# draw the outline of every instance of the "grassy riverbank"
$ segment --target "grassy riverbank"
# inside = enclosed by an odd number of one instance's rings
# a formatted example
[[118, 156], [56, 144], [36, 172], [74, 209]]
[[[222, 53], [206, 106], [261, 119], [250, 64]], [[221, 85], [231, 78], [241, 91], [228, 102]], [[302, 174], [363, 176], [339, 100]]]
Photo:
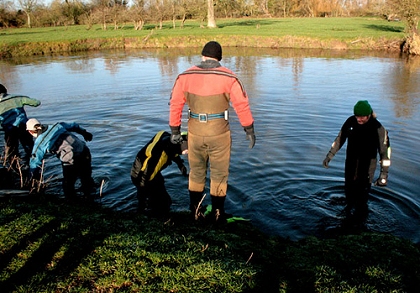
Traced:
[[162, 29], [157, 29], [155, 24], [147, 24], [143, 30], [138, 31], [134, 30], [132, 25], [128, 24], [116, 30], [109, 28], [103, 31], [98, 25], [88, 29], [84, 26], [70, 26], [64, 27], [4, 29], [0, 31], [0, 58], [93, 50], [111, 49], [186, 47], [200, 47], [210, 39], [217, 40], [226, 47], [256, 47], [279, 48], [315, 48], [344, 50], [349, 49], [378, 50], [399, 50], [404, 37], [404, 24], [400, 22], [391, 22], [378, 18], [359, 17], [361, 18], [296, 18], [266, 19], [223, 19], [217, 20], [218, 28], [213, 29], [203, 28], [200, 22], [191, 20], [185, 23], [184, 28], [180, 28], [179, 21], [176, 28], [172, 28], [172, 22], [166, 22]]
[[218, 227], [208, 224], [192, 222], [186, 213], [174, 213], [169, 220], [151, 220], [136, 214], [111, 211], [96, 204], [74, 203], [38, 196], [31, 196], [11, 199], [0, 198], [0, 287], [3, 292], [221, 292], [416, 292], [420, 281], [419, 245], [389, 235], [365, 232], [337, 235], [328, 239], [320, 239], [312, 237], [296, 242], [281, 238], [264, 235], [247, 222], [237, 222]]

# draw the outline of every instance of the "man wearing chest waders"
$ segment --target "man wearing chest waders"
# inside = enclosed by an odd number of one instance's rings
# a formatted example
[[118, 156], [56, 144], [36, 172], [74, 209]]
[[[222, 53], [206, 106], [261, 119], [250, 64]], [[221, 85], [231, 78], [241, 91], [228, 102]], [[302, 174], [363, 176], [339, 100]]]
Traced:
[[227, 218], [224, 207], [226, 197], [229, 171], [231, 148], [231, 135], [228, 118], [228, 108], [231, 103], [246, 133], [246, 137], [250, 142], [249, 147], [253, 148], [255, 144], [254, 122], [246, 92], [241, 82], [232, 71], [222, 66], [219, 62], [222, 58], [222, 49], [219, 43], [212, 41], [206, 44], [202, 51], [202, 62], [198, 65], [190, 68], [178, 76], [173, 88], [170, 103], [170, 112], [169, 123], [171, 130], [171, 143], [178, 143], [182, 140], [180, 127], [183, 108], [186, 102], [189, 108], [188, 133], [188, 159], [190, 168], [189, 181], [190, 209], [196, 220], [203, 216], [203, 212], [200, 207], [203, 197], [206, 180], [207, 167], [210, 171], [210, 190], [212, 209], [209, 215], [211, 221], [217, 223], [225, 223]]

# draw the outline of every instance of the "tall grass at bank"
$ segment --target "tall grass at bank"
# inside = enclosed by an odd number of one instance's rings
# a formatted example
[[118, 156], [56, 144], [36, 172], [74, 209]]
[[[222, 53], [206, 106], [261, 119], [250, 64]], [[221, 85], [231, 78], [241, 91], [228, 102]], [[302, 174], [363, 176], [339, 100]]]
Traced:
[[[18, 55], [44, 54], [71, 51], [121, 48], [130, 47], [139, 48], [162, 47], [199, 47], [208, 39], [218, 39], [226, 46], [277, 47], [293, 47], [341, 49], [352, 48], [372, 48], [379, 42], [375, 47], [381, 47], [385, 44], [403, 40], [404, 34], [404, 24], [400, 22], [389, 22], [379, 18], [354, 17], [350, 18], [295, 18], [265, 19], [217, 19], [218, 28], [212, 29], [200, 27], [202, 23], [189, 19], [181, 29], [179, 21], [176, 28], [172, 28], [172, 22], [165, 22], [162, 29], [156, 28], [157, 24], [147, 23], [143, 30], [134, 30], [132, 25], [128, 23], [117, 30], [110, 26], [107, 30], [102, 30], [98, 24], [89, 29], [85, 26], [68, 26], [64, 27], [4, 29], [0, 31], [0, 57], [7, 57]], [[18, 46], [20, 50], [12, 50]]]
[[218, 227], [208, 224], [193, 222], [187, 213], [173, 213], [168, 220], [148, 219], [140, 215], [113, 211], [101, 207], [80, 202], [68, 202], [48, 196], [31, 196], [19, 198], [0, 198], [0, 292], [225, 292], [416, 292], [420, 279], [419, 247], [409, 241], [384, 234], [363, 232], [337, 235], [329, 239], [320, 239], [312, 237], [295, 242], [279, 237], [272, 237], [261, 233], [248, 222], [238, 222]]

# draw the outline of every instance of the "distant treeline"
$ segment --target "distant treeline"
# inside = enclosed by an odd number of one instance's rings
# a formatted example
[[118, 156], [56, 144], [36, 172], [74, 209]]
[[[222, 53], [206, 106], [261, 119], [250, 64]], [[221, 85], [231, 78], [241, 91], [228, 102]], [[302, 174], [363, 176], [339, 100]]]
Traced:
[[[338, 17], [380, 15], [390, 20], [399, 19], [398, 12], [392, 9], [394, 2], [401, 6], [401, 2], [409, 1], [407, 0], [276, 0], [144, 0], [54, 0], [47, 4], [39, 0], [16, 0], [16, 2], [5, 0], [0, 0], [0, 28], [23, 27], [43, 27], [77, 25], [85, 25], [89, 28], [100, 23], [103, 29], [119, 29], [129, 24], [136, 30], [141, 30], [145, 24], [153, 24], [159, 28], [164, 21], [173, 21], [173, 26], [183, 26], [185, 20], [190, 19], [200, 20], [206, 26], [207, 16], [210, 9], [214, 11], [215, 18], [266, 17]], [[416, 2], [420, 0], [410, 0]]]

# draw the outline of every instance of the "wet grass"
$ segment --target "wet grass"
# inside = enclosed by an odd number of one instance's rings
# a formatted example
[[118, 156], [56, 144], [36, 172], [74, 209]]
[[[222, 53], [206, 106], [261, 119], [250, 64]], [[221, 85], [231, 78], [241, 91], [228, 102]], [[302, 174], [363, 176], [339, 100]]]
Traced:
[[225, 46], [236, 47], [303, 48], [350, 49], [398, 50], [400, 44], [404, 37], [404, 24], [400, 22], [388, 22], [379, 18], [292, 18], [270, 19], [217, 19], [218, 28], [212, 29], [205, 28], [205, 24], [189, 19], [182, 29], [178, 21], [176, 29], [172, 27], [172, 22], [165, 22], [161, 30], [154, 23], [146, 24], [143, 29], [138, 31], [134, 30], [132, 25], [127, 24], [116, 30], [110, 27], [106, 30], [97, 25], [88, 29], [86, 26], [70, 26], [64, 27], [4, 29], [0, 31], [0, 58], [18, 56], [25, 56], [89, 50], [134, 48], [200, 47], [210, 39], [216, 39]]
[[69, 202], [49, 196], [33, 195], [28, 197], [0, 198], [0, 287], [3, 292], [416, 292], [420, 281], [420, 255], [419, 246], [409, 241], [384, 234], [364, 232], [347, 234], [337, 234], [327, 239], [309, 237], [299, 242], [263, 234], [247, 222], [237, 222], [216, 227], [210, 224], [193, 222], [187, 213], [173, 213], [168, 220], [150, 219], [134, 213], [115, 212], [97, 205], [84, 202]]

